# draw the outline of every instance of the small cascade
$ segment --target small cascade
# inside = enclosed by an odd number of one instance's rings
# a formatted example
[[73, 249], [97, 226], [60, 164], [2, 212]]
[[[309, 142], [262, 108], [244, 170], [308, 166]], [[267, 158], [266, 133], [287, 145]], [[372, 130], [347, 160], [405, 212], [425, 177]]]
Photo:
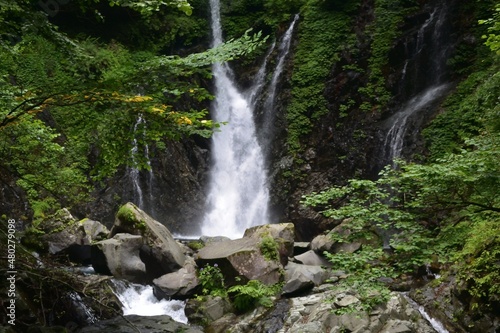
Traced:
[[401, 47], [408, 56], [402, 65], [400, 89], [404, 96], [410, 96], [400, 109], [384, 122], [386, 133], [383, 143], [384, 150], [383, 155], [383, 164], [393, 163], [394, 159], [403, 158], [403, 148], [409, 144], [407, 139], [415, 139], [421, 126], [429, 115], [432, 107], [448, 92], [450, 85], [446, 83], [446, 64], [451, 48], [451, 42], [446, 39], [446, 31], [449, 27], [448, 18], [448, 9], [445, 4], [441, 4], [431, 10], [429, 16], [421, 25], [417, 32], [413, 35], [413, 39], [405, 40]]
[[154, 295], [152, 286], [128, 283], [118, 280], [112, 280], [114, 287], [114, 292], [122, 304], [123, 315], [132, 315], [132, 314], [144, 316], [167, 315], [178, 322], [185, 323], [189, 322], [184, 312], [185, 304], [185, 301], [175, 300], [158, 300]]
[[254, 81], [250, 89], [245, 93], [246, 99], [249, 101], [250, 105], [255, 105], [256, 102], [262, 91], [264, 87], [266, 75], [267, 65], [276, 45], [274, 40], [266, 55], [264, 59], [263, 63], [255, 76]]
[[137, 137], [138, 129], [144, 122], [142, 115], [140, 114], [133, 128], [133, 133], [134, 137], [133, 138], [131, 154], [132, 162], [133, 166], [129, 168], [128, 174], [133, 187], [133, 201], [139, 208], [144, 209], [144, 203], [143, 196], [140, 179], [140, 170], [136, 167], [137, 163], [137, 156], [139, 148]]
[[424, 319], [426, 319], [437, 333], [449, 333], [449, 332], [440, 321], [436, 319], [431, 317], [426, 311], [425, 308], [417, 303], [412, 299], [405, 293], [403, 293], [403, 295], [408, 302], [416, 309], [417, 309]]
[[[133, 137], [131, 153], [132, 164], [133, 166], [128, 168], [128, 176], [132, 185], [132, 200], [140, 209], [147, 210], [150, 215], [155, 216], [153, 202], [154, 202], [153, 193], [154, 175], [152, 168], [150, 157], [149, 147], [145, 142], [146, 121], [141, 113], [139, 115], [133, 129]], [[143, 156], [147, 166], [147, 175], [136, 166], [139, 164], [138, 158], [139, 154]], [[144, 142], [142, 148], [142, 155], [139, 150], [141, 148], [139, 142]], [[146, 198], [144, 198], [144, 188], [146, 191]]]
[[280, 78], [284, 68], [285, 61], [289, 53], [294, 29], [295, 25], [299, 18], [299, 14], [296, 14], [292, 22], [282, 38], [279, 48], [279, 52], [277, 64], [273, 73], [271, 81], [267, 90], [267, 96], [264, 102], [263, 108], [264, 114], [263, 128], [264, 130], [262, 137], [265, 138], [264, 142], [268, 147], [269, 143], [268, 141], [272, 136], [272, 129], [275, 114], [274, 109], [276, 96], [276, 92]]
[[417, 116], [419, 112], [423, 111], [439, 99], [448, 91], [449, 85], [447, 84], [442, 84], [428, 89], [411, 99], [400, 111], [389, 118], [387, 122], [391, 125], [385, 137], [384, 146], [386, 150], [385, 155], [385, 160], [390, 161], [402, 157], [402, 153], [408, 128], [408, 124], [412, 119], [412, 117]]

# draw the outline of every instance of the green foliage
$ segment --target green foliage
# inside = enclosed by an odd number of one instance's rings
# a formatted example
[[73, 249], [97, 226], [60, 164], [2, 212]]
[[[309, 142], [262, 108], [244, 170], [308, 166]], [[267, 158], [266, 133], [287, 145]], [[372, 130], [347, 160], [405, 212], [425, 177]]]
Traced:
[[191, 241], [187, 243], [187, 246], [194, 251], [197, 251], [203, 248], [206, 245], [203, 242], [199, 241]]
[[204, 267], [199, 270], [198, 275], [199, 282], [202, 287], [202, 295], [210, 295], [214, 296], [227, 297], [227, 291], [225, 286], [224, 277], [220, 268], [215, 263], [212, 267], [208, 263]]
[[493, 63], [490, 67], [472, 74], [460, 84], [451, 96], [445, 101], [444, 106], [447, 111], [438, 115], [434, 121], [423, 131], [430, 154], [430, 159], [434, 160], [450, 153], [459, 153], [464, 145], [467, 138], [478, 135], [484, 127], [485, 122], [493, 130], [497, 131], [500, 128], [498, 118], [498, 103], [497, 99], [500, 88], [500, 80], [498, 64]]
[[482, 36], [486, 40], [485, 44], [493, 51], [498, 55], [500, 55], [500, 4], [496, 4], [493, 15], [490, 19], [479, 20], [479, 24], [484, 24], [488, 26], [488, 34]]
[[233, 304], [238, 312], [244, 312], [248, 311], [258, 306], [271, 307], [273, 303], [272, 297], [277, 295], [281, 290], [283, 284], [277, 284], [268, 286], [257, 280], [250, 280], [246, 285], [236, 285], [229, 288], [228, 293], [233, 300]]
[[[257, 280], [250, 280], [245, 284], [237, 285], [226, 288], [224, 280], [224, 275], [216, 263], [212, 266], [207, 264], [198, 271], [198, 278], [202, 288], [202, 294], [223, 297], [230, 297], [237, 311], [245, 312], [257, 306], [263, 306], [268, 307], [272, 306], [273, 302], [271, 297], [276, 296], [280, 291], [282, 287], [282, 284], [277, 284], [268, 286]], [[240, 281], [238, 277], [235, 280]]]
[[298, 33], [301, 42], [295, 52], [294, 61], [294, 68], [292, 79], [291, 101], [287, 108], [288, 134], [287, 144], [291, 154], [294, 155], [301, 150], [300, 138], [312, 131], [313, 121], [328, 113], [326, 101], [323, 95], [326, 80], [334, 63], [339, 59], [339, 54], [342, 50], [352, 48], [355, 44], [354, 34], [351, 29], [352, 13], [358, 6], [359, 1], [350, 1], [342, 6], [339, 10], [326, 7], [321, 1], [312, 0], [308, 2], [303, 11]]
[[365, 95], [371, 105], [369, 110], [366, 103], [364, 108], [366, 111], [372, 111], [383, 106], [389, 101], [392, 96], [387, 90], [384, 70], [387, 65], [388, 55], [394, 41], [398, 37], [401, 32], [399, 28], [402, 23], [405, 16], [416, 9], [416, 1], [398, 2], [387, 0], [375, 0], [375, 20], [367, 29], [368, 34], [372, 38], [371, 51], [368, 67], [369, 77], [368, 86], [360, 88], [360, 92]]
[[[265, 42], [261, 33], [246, 33], [240, 38], [231, 40], [216, 48], [184, 57], [159, 55], [149, 51], [132, 50], [114, 41], [103, 43], [84, 34], [71, 38], [61, 32], [39, 12], [40, 8], [32, 5], [27, 1], [21, 1], [15, 6], [2, 7], [0, 23], [0, 156], [0, 166], [18, 177], [18, 185], [25, 190], [37, 218], [50, 213], [60, 205], [68, 207], [85, 202], [94, 182], [105, 180], [126, 164], [140, 169], [149, 167], [141, 153], [131, 158], [130, 153], [134, 140], [141, 146], [148, 145], [161, 148], [166, 140], [177, 140], [190, 135], [209, 136], [220, 126], [207, 118], [209, 112], [200, 105], [213, 97], [202, 84], [211, 77], [210, 64], [219, 61], [227, 61], [249, 54]], [[162, 6], [175, 6], [186, 11], [184, 0], [168, 1], [114, 1], [116, 5], [131, 6], [138, 10], [155, 12]], [[88, 11], [96, 6], [93, 1], [81, 4]], [[134, 133], [138, 117], [144, 118], [144, 124]], [[54, 201], [58, 204], [48, 206], [44, 203]], [[34, 18], [42, 20], [35, 24]], [[22, 22], [18, 27], [14, 22]]]
[[267, 260], [274, 261], [279, 261], [279, 246], [278, 244], [273, 237], [269, 235], [264, 235], [259, 243], [259, 249], [262, 254]]
[[496, 300], [500, 292], [500, 286], [497, 284], [500, 279], [500, 271], [498, 267], [498, 261], [500, 257], [500, 219], [498, 215], [494, 216], [490, 214], [490, 216], [484, 216], [476, 221], [465, 238], [465, 243], [462, 251], [458, 252], [456, 259], [458, 270], [458, 276], [460, 280], [465, 281], [467, 289], [471, 296], [477, 300], [483, 298], [490, 302]]
[[150, 15], [154, 11], [159, 11], [161, 6], [167, 6], [176, 8], [188, 15], [192, 15], [192, 8], [187, 0], [171, 0], [167, 1], [159, 0], [145, 0], [141, 1], [133, 0], [109, 0], [110, 5], [112, 6], [116, 5], [125, 7], [129, 7], [139, 12], [144, 15]]

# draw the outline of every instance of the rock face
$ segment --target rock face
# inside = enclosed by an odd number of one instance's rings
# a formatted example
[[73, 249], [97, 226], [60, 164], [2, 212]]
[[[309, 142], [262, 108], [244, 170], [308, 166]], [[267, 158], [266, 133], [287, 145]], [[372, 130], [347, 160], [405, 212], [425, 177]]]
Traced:
[[[206, 181], [209, 154], [207, 148], [207, 142], [204, 138], [189, 139], [182, 139], [178, 142], [169, 140], [164, 142], [165, 148], [160, 150], [150, 146], [151, 162], [151, 175], [147, 170], [139, 171], [139, 178], [144, 181], [153, 175], [154, 179], [152, 183], [141, 182], [142, 189], [149, 194], [144, 196], [144, 204], [142, 208], [158, 221], [165, 225], [173, 232], [181, 234], [198, 234], [200, 229], [198, 223], [202, 215], [205, 201], [204, 185]], [[134, 202], [134, 186], [125, 168], [116, 175], [116, 177], [108, 179], [104, 189], [97, 187], [92, 196], [96, 201], [78, 207], [78, 212], [82, 215], [101, 221], [110, 228], [114, 222], [115, 213], [119, 207], [129, 201]]]

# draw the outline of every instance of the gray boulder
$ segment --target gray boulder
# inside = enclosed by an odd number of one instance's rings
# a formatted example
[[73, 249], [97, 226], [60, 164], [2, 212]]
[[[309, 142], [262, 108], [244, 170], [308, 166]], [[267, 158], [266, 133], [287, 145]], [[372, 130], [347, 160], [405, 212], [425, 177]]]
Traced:
[[194, 262], [187, 262], [183, 268], [175, 272], [166, 274], [158, 278], [153, 280], [154, 291], [156, 296], [161, 299], [163, 298], [168, 299], [172, 298], [179, 299], [184, 299], [195, 294], [196, 291], [199, 286], [198, 278], [196, 272], [196, 266]]
[[146, 281], [146, 267], [140, 257], [140, 250], [143, 243], [142, 237], [137, 235], [123, 234], [117, 234], [111, 239], [98, 242], [92, 246], [92, 265], [97, 273], [112, 275], [117, 278], [121, 278], [133, 282], [137, 282], [141, 283]]
[[212, 266], [217, 264], [226, 279], [226, 285], [230, 286], [236, 284], [236, 277], [242, 278], [241, 284], [251, 280], [258, 280], [267, 285], [275, 284], [281, 280], [281, 275], [280, 270], [282, 267], [279, 261], [273, 260], [266, 258], [259, 247], [260, 241], [258, 238], [244, 238], [211, 244], [199, 250], [195, 256], [195, 260], [199, 268], [208, 264]]
[[82, 264], [89, 264], [91, 259], [90, 247], [92, 243], [107, 238], [109, 232], [107, 228], [99, 222], [88, 219], [84, 219], [80, 221], [76, 220], [67, 209], [62, 209], [42, 223], [39, 227], [46, 233], [41, 238], [43, 246], [47, 249], [50, 254], [67, 254], [71, 261]]
[[142, 236], [144, 243], [141, 249], [141, 255], [147, 267], [148, 273], [155, 277], [158, 277], [167, 273], [173, 272], [183, 267], [186, 257], [181, 247], [175, 240], [169, 230], [163, 225], [155, 220], [132, 203], [127, 203], [119, 209], [110, 236], [112, 237], [118, 233], [127, 233]]
[[294, 248], [294, 242], [295, 234], [294, 225], [291, 223], [281, 223], [277, 224], [270, 224], [252, 227], [253, 228], [246, 229], [243, 237], [246, 238], [246, 237], [262, 239], [266, 237], [271, 237], [278, 244], [280, 261], [284, 265], [286, 265], [289, 257], [293, 256]]
[[302, 265], [290, 262], [285, 269], [285, 284], [282, 290], [282, 294], [286, 295], [304, 291], [320, 285], [328, 278], [328, 273], [320, 266], [310, 266]]
[[305, 265], [316, 266], [322, 266], [331, 267], [331, 263], [323, 257], [319, 255], [314, 251], [310, 250], [300, 255], [294, 257], [296, 261], [297, 261]]

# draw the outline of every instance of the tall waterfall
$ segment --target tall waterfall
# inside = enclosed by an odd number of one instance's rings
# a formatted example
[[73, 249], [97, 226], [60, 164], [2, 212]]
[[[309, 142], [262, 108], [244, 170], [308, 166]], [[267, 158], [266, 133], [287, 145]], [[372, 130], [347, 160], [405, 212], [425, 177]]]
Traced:
[[[267, 175], [266, 164], [262, 147], [259, 143], [254, 117], [254, 105], [262, 88], [268, 56], [256, 78], [256, 82], [250, 92], [244, 93], [239, 91], [232, 79], [233, 74], [227, 63], [217, 63], [212, 66], [215, 88], [215, 99], [212, 106], [212, 118], [218, 122], [228, 122], [221, 127], [221, 131], [214, 134], [212, 140], [212, 156], [213, 164], [210, 176], [210, 184], [206, 211], [201, 230], [202, 234], [209, 236], [222, 235], [234, 238], [241, 237], [245, 229], [257, 225], [269, 223], [268, 210], [269, 193], [267, 185]], [[220, 18], [220, 0], [210, 0], [213, 41], [213, 46], [217, 46], [223, 42]]]
[[407, 55], [401, 74], [401, 86], [410, 97], [395, 114], [386, 120], [386, 134], [384, 140], [384, 154], [383, 158], [385, 163], [392, 163], [394, 159], [403, 157], [404, 147], [408, 145], [408, 140], [416, 137], [417, 129], [421, 127], [428, 112], [449, 90], [450, 85], [445, 82], [445, 67], [451, 47], [447, 40], [445, 31], [448, 27], [447, 19], [448, 9], [445, 3], [431, 10], [428, 18], [424, 21], [412, 39], [405, 42], [405, 51]]

